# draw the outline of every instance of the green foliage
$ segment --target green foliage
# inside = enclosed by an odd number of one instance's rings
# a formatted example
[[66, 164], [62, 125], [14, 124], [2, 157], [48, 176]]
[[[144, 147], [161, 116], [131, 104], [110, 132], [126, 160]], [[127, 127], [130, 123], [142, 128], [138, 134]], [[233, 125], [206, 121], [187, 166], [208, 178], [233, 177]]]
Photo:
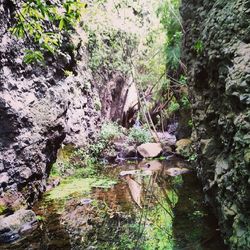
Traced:
[[101, 188], [107, 189], [113, 187], [116, 183], [117, 185], [117, 181], [109, 178], [100, 178], [91, 185], [92, 187]]
[[180, 75], [180, 76], [179, 80], [180, 84], [185, 85], [187, 85], [187, 77], [184, 75]]
[[180, 0], [167, 0], [169, 1], [164, 1], [158, 9], [158, 15], [164, 28], [166, 31], [165, 53], [166, 57], [167, 67], [170, 70], [175, 70], [179, 67], [180, 59], [180, 49], [181, 45], [182, 31], [181, 20], [179, 10], [180, 4]]
[[183, 108], [189, 108], [190, 106], [190, 102], [188, 96], [185, 94], [183, 94], [180, 101], [181, 101], [182, 107]]
[[174, 101], [172, 101], [169, 106], [168, 108], [168, 112], [170, 113], [174, 113], [180, 109], [180, 104], [178, 102]]
[[75, 169], [77, 169], [75, 175], [83, 177], [89, 177], [93, 176], [97, 174], [97, 170], [96, 166], [97, 162], [97, 158], [95, 157], [93, 153], [91, 155], [90, 147], [86, 149], [88, 150], [79, 149], [74, 152], [71, 158], [72, 164], [73, 164]]
[[53, 165], [51, 169], [50, 175], [53, 176], [64, 176], [68, 174], [69, 173], [74, 171], [74, 166], [67, 161], [65, 161], [57, 160]]
[[88, 49], [90, 53], [90, 57], [89, 64], [90, 68], [95, 71], [104, 70], [109, 71], [107, 72], [119, 71], [123, 73], [127, 73], [131, 71], [131, 66], [129, 62], [130, 57], [131, 57], [134, 50], [136, 48], [137, 42], [136, 36], [129, 34], [118, 29], [109, 28], [105, 30], [88, 30]]
[[44, 57], [41, 51], [26, 50], [25, 53], [26, 51], [26, 53], [23, 60], [26, 64], [36, 63], [40, 62], [44, 63]]
[[197, 40], [194, 45], [193, 47], [197, 54], [202, 54], [203, 50], [204, 50], [204, 45], [202, 41], [201, 40]]
[[198, 156], [198, 154], [197, 153], [192, 151], [193, 152], [185, 157], [189, 158], [187, 159], [189, 162], [193, 162], [197, 160]]
[[45, 217], [40, 215], [37, 215], [36, 217], [37, 221], [41, 222], [45, 221]]
[[91, 190], [91, 184], [94, 183], [95, 179], [96, 178], [86, 178], [84, 179], [72, 176], [71, 176], [61, 182], [60, 185], [51, 190], [48, 194], [47, 198], [49, 199], [56, 200], [54, 199], [60, 200], [64, 200], [68, 198], [73, 195], [80, 195], [89, 193]]
[[193, 126], [193, 122], [191, 118], [188, 122], [188, 126], [192, 128]]
[[1, 204], [0, 205], [0, 215], [4, 214], [7, 209], [7, 207], [5, 205]]
[[65, 0], [60, 3], [53, 4], [49, 1], [39, 0], [30, 0], [26, 1], [22, 1], [15, 3], [16, 7], [16, 13], [15, 17], [16, 21], [14, 25], [10, 30], [14, 35], [20, 38], [26, 38], [32, 48], [28, 50], [24, 58], [24, 62], [27, 63], [44, 62], [44, 54], [49, 53], [54, 54], [60, 50], [63, 39], [63, 33], [72, 30], [79, 21], [83, 10], [86, 6], [79, 0]]
[[152, 136], [149, 130], [145, 128], [141, 127], [133, 127], [129, 130], [128, 137], [129, 141], [133, 142], [134, 143], [139, 144], [146, 143], [152, 141]]
[[121, 131], [121, 127], [116, 123], [112, 122], [108, 122], [103, 124], [100, 133], [100, 140], [109, 141], [114, 140], [112, 139], [118, 138], [122, 135]]

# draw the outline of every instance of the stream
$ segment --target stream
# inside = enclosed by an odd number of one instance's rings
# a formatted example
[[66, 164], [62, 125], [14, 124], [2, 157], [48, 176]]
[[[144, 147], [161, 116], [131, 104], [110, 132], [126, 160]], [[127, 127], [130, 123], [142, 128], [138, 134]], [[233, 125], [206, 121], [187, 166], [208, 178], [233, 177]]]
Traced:
[[205, 250], [221, 250], [226, 249], [220, 236], [216, 219], [205, 204], [200, 184], [193, 172], [188, 170], [188, 164], [180, 159], [173, 157], [168, 159], [137, 162], [128, 162], [103, 166], [99, 178], [76, 176], [67, 178], [58, 186], [46, 194], [33, 208], [38, 216], [39, 224], [37, 229], [23, 238], [11, 244], [0, 246], [1, 249], [22, 249], [63, 250], [72, 249], [76, 250], [87, 249], [119, 249], [124, 250], [128, 249], [167, 250], [175, 249], [180, 250], [184, 249]]

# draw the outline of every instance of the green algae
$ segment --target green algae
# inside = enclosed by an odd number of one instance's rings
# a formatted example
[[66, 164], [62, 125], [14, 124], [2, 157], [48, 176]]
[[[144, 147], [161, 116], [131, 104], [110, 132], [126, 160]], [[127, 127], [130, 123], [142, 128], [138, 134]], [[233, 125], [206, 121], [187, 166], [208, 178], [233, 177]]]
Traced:
[[100, 177], [92, 177], [82, 178], [79, 176], [79, 172], [74, 176], [72, 176], [67, 178], [62, 181], [60, 185], [56, 187], [52, 190], [47, 193], [47, 198], [50, 199], [57, 199], [61, 200], [66, 199], [72, 196], [77, 196], [86, 195], [90, 193], [92, 188], [102, 188], [106, 189], [110, 188], [117, 183], [117, 181], [110, 178], [104, 177], [98, 176]]
[[4, 214], [7, 209], [8, 208], [4, 205], [0, 204], [0, 215]]
[[66, 199], [71, 196], [74, 195], [81, 195], [90, 193], [92, 185], [96, 180], [95, 178], [74, 178], [70, 177], [62, 181], [62, 183], [49, 192], [47, 198], [50, 199]]

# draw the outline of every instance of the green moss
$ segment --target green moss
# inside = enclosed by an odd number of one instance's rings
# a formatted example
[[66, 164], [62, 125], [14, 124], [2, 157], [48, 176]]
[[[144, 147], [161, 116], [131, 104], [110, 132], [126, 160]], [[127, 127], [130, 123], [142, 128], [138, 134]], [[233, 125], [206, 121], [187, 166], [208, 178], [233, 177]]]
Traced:
[[107, 178], [93, 178], [80, 178], [77, 176], [73, 176], [75, 177], [70, 177], [62, 181], [60, 185], [56, 187], [48, 193], [48, 199], [53, 199], [51, 200], [57, 199], [62, 200], [66, 199], [72, 195], [79, 196], [83, 194], [87, 194], [91, 192], [92, 187], [106, 188], [110, 188], [111, 187], [117, 183], [117, 181]]
[[78, 195], [83, 194], [89, 193], [91, 190], [92, 184], [97, 180], [94, 178], [71, 178], [73, 177], [63, 180], [61, 184], [48, 193], [48, 198], [51, 199], [66, 199], [70, 196], [76, 194]]
[[117, 181], [106, 178], [105, 179], [101, 179], [97, 180], [93, 183], [92, 184], [91, 186], [93, 187], [106, 188], [104, 189], [110, 188], [114, 185], [117, 184]]
[[5, 205], [1, 204], [0, 205], [0, 215], [4, 214], [7, 208]]
[[43, 216], [37, 215], [36, 217], [37, 221], [41, 221], [39, 222], [45, 221], [45, 217]]

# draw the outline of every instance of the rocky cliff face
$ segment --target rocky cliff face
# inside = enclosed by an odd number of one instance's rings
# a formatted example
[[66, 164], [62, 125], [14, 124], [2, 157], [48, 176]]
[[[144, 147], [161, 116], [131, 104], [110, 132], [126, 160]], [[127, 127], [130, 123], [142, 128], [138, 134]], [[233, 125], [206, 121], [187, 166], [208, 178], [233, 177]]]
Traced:
[[193, 138], [198, 151], [198, 161], [197, 172], [203, 183], [207, 199], [213, 206], [218, 216], [222, 232], [227, 243], [234, 249], [250, 249], [250, 216], [249, 212], [250, 206], [250, 1], [220, 0], [204, 0], [200, 1], [188, 0], [183, 0], [181, 11], [185, 33], [183, 43], [183, 59], [187, 65], [190, 88], [193, 106], [193, 117], [194, 123]]
[[[46, 181], [52, 164], [56, 158], [57, 151], [62, 144], [73, 144], [77, 146], [84, 146], [89, 139], [93, 138], [100, 115], [95, 109], [95, 103], [99, 102], [97, 92], [93, 86], [91, 73], [86, 68], [86, 51], [83, 46], [72, 55], [66, 53], [61, 55], [56, 61], [51, 59], [46, 66], [24, 65], [22, 61], [25, 45], [19, 40], [14, 39], [8, 32], [11, 12], [10, 5], [1, 3], [0, 10], [0, 58], [1, 62], [0, 69], [0, 214], [6, 207], [17, 209], [23, 205], [32, 204], [45, 189]], [[69, 69], [73, 72], [72, 76], [66, 77], [63, 69]]]

